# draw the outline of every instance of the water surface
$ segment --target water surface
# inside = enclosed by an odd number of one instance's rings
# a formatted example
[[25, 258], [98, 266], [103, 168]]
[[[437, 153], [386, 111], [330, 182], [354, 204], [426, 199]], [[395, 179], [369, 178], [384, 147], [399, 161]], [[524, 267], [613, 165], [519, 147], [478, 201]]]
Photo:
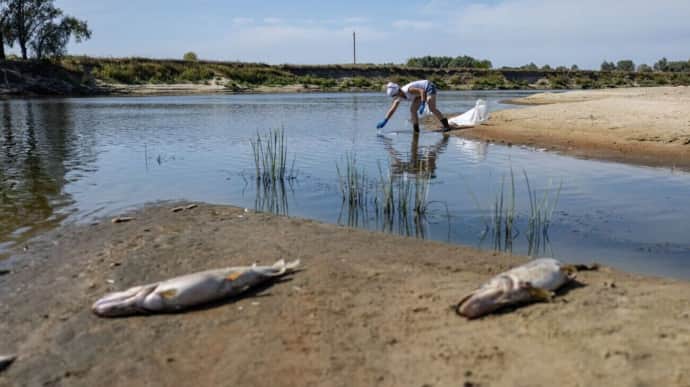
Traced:
[[[508, 249], [520, 254], [552, 255], [573, 262], [597, 261], [631, 271], [690, 279], [690, 242], [686, 238], [690, 212], [685, 203], [690, 194], [690, 174], [666, 168], [650, 168], [572, 158], [521, 147], [510, 147], [446, 137], [434, 132], [413, 136], [404, 104], [381, 134], [375, 128], [391, 102], [379, 94], [303, 94], [299, 95], [221, 95], [207, 96], [14, 100], [0, 102], [0, 254], [40, 232], [65, 222], [85, 222], [154, 201], [182, 199], [234, 205], [325, 221], [486, 248]], [[418, 160], [425, 160], [430, 177], [428, 213], [421, 220], [410, 217], [388, 222], [372, 211], [354, 214], [342, 205], [336, 168], [347, 153], [356, 154], [358, 164], [372, 178], [379, 178], [379, 168], [392, 171], [396, 180], [416, 179]], [[267, 190], [255, 184], [250, 138], [271, 128], [284, 128], [291, 158], [295, 157], [296, 179]], [[511, 171], [514, 175], [516, 195], [515, 237], [511, 246], [493, 239], [486, 226], [502, 180], [509, 188]], [[540, 198], [548, 191], [553, 198], [561, 185], [559, 199], [546, 240], [533, 252], [527, 240], [529, 206], [524, 172]], [[522, 96], [526, 92], [447, 92], [439, 95], [439, 108], [444, 112], [460, 112], [471, 108], [477, 98], [487, 99], [492, 110], [503, 108], [501, 100]]]

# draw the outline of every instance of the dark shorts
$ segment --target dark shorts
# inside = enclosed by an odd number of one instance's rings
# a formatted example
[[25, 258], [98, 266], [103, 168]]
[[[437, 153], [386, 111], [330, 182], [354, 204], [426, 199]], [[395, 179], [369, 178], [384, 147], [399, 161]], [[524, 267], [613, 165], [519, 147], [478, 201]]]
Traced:
[[430, 81], [425, 91], [427, 95], [435, 95], [437, 94], [437, 90], [436, 85], [431, 82]]

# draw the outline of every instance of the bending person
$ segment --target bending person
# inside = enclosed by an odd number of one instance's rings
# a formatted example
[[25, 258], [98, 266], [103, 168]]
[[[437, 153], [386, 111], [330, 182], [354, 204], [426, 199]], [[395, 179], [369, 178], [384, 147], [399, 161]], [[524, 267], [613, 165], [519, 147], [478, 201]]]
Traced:
[[411, 102], [410, 109], [413, 126], [415, 132], [419, 132], [419, 125], [418, 114], [423, 114], [427, 104], [429, 108], [436, 118], [442, 123], [444, 132], [451, 130], [448, 121], [436, 107], [436, 96], [437, 92], [436, 87], [430, 80], [419, 80], [407, 84], [401, 88], [397, 83], [388, 82], [386, 92], [388, 96], [394, 98], [394, 101], [386, 114], [384, 120], [378, 123], [377, 128], [382, 129], [395, 112], [402, 100]]

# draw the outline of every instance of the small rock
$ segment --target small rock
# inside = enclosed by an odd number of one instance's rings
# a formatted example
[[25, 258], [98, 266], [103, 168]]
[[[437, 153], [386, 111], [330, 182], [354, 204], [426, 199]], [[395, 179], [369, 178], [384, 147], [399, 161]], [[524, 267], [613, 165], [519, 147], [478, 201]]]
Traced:
[[253, 306], [257, 306], [261, 304], [258, 302], [252, 302], [251, 305]]
[[9, 274], [12, 272], [8, 269], [0, 269], [0, 276]]
[[16, 355], [12, 354], [8, 355], [0, 355], [0, 372], [1, 372], [8, 368], [16, 359]]
[[114, 262], [110, 264], [111, 269], [113, 267], [117, 267], [121, 265], [121, 263], [119, 262]]
[[186, 210], [190, 210], [198, 207], [198, 205], [196, 204], [191, 204], [185, 207]]
[[172, 209], [171, 208], [171, 212], [175, 213], [183, 211], [186, 208], [182, 207], [176, 207]]
[[123, 223], [128, 222], [135, 220], [135, 218], [133, 217], [116, 217], [111, 220], [111, 222], [115, 224], [119, 223]]
[[249, 209], [247, 208], [245, 208], [244, 211], [245, 213], [249, 213]]
[[108, 284], [114, 284], [115, 282], [115, 281], [111, 279], [107, 279], [106, 282]]
[[429, 308], [427, 307], [418, 307], [411, 310], [415, 313], [428, 312], [429, 310]]

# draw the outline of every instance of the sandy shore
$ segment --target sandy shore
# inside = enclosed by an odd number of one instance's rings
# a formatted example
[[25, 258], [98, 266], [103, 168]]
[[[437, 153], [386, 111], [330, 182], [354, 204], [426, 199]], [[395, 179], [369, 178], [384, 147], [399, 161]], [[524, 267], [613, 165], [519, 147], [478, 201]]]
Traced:
[[471, 129], [452, 131], [455, 135], [470, 138], [547, 148], [579, 157], [602, 159], [654, 166], [664, 166], [690, 169], [690, 87], [660, 87], [656, 88], [641, 88], [577, 91], [565, 93], [544, 93], [512, 101], [519, 104], [534, 105], [523, 109], [511, 109], [493, 113], [487, 124]]
[[[563, 291], [553, 303], [536, 304], [469, 322], [455, 315], [450, 307], [487, 278], [527, 258], [482, 252], [469, 248], [343, 228], [311, 221], [246, 212], [239, 208], [202, 205], [194, 209], [172, 214], [170, 205], [148, 207], [132, 214], [137, 220], [117, 225], [105, 220], [97, 224], [61, 228], [30, 243], [11, 264], [11, 272], [0, 277], [0, 353], [17, 353], [17, 361], [0, 375], [1, 386], [189, 385], [288, 386], [516, 386], [633, 386], [653, 385], [686, 386], [690, 384], [690, 282], [631, 275], [609, 268], [579, 273], [579, 283]], [[181, 314], [115, 319], [99, 319], [88, 310], [92, 302], [107, 292], [209, 268], [254, 263], [271, 263], [279, 258], [302, 259], [304, 270], [255, 294], [215, 306]]]

